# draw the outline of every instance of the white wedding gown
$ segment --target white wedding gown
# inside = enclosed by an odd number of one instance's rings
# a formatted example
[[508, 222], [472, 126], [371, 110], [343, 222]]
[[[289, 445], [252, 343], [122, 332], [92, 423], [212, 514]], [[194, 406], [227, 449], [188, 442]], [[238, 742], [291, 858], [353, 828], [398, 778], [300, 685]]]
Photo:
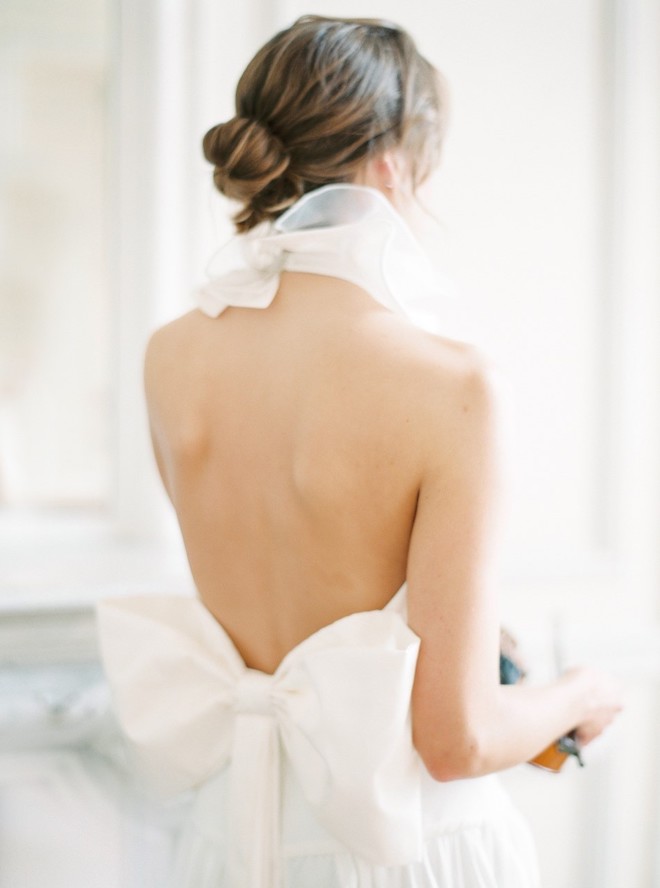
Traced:
[[[193, 800], [180, 834], [169, 884], [173, 888], [540, 888], [536, 849], [530, 829], [495, 775], [442, 783], [432, 780], [411, 742], [411, 693], [420, 640], [406, 623], [406, 583], [383, 610], [353, 613], [317, 631], [289, 652], [273, 675], [246, 667], [231, 639], [198, 597], [151, 595], [106, 598], [96, 605], [101, 658], [137, 781], [164, 799], [191, 792]], [[230, 304], [264, 308], [276, 294], [279, 271], [285, 268], [343, 277], [361, 285], [385, 306], [423, 327], [442, 331], [446, 297], [402, 218], [377, 190], [349, 185], [330, 185], [306, 195], [276, 222], [237, 237], [220, 252], [226, 269], [198, 291], [200, 309], [214, 317]]]

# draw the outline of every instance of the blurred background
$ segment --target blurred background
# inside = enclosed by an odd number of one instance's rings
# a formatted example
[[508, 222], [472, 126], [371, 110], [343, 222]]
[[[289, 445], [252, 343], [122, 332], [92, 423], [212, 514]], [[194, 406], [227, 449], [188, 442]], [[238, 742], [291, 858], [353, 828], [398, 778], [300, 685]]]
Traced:
[[559, 668], [587, 662], [618, 674], [627, 686], [627, 707], [613, 728], [586, 749], [584, 770], [570, 760], [559, 776], [521, 765], [502, 776], [535, 831], [546, 888], [660, 888], [660, 162], [660, 6], [656, 0], [440, 0], [436, 2], [248, 0], [233, 5], [203, 0], [4, 0], [0, 8], [0, 244], [0, 888], [33, 888], [48, 874], [50, 888], [160, 886], [181, 809], [153, 810], [134, 797], [125, 773], [94, 644], [94, 601], [107, 594], [193, 591], [181, 540], [151, 455], [142, 389], [142, 354], [150, 331], [193, 307], [192, 295], [214, 250], [229, 236], [228, 207], [212, 188], [200, 141], [208, 127], [232, 115], [235, 82], [258, 46], [301, 14], [384, 17], [404, 25], [448, 81], [452, 106], [442, 168], [435, 181], [439, 260], [456, 285], [463, 309], [508, 378], [513, 396], [510, 499], [502, 562], [502, 616], [528, 663], [531, 681], [545, 681]]

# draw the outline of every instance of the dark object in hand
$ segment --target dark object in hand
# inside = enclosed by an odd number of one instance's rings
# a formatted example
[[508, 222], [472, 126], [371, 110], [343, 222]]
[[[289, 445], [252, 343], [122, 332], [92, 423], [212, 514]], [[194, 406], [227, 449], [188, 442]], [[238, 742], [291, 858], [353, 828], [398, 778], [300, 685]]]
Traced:
[[[580, 747], [576, 737], [576, 733], [574, 729], [566, 735], [560, 738], [532, 759], [529, 763], [539, 767], [556, 773], [560, 771], [570, 755], [575, 756], [581, 767], [585, 766], [580, 754]], [[525, 678], [526, 672], [516, 654], [516, 643], [510, 634], [502, 628], [501, 633], [500, 668], [500, 684], [516, 684]]]

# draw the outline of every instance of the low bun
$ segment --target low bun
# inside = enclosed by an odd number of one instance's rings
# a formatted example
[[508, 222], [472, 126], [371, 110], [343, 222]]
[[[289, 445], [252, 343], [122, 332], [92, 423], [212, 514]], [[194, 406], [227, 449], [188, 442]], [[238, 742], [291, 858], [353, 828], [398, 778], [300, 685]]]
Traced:
[[203, 139], [204, 156], [214, 166], [213, 179], [218, 191], [242, 205], [233, 218], [237, 232], [246, 232], [263, 221], [274, 221], [303, 195], [327, 184], [354, 182], [367, 161], [392, 149], [401, 150], [406, 162], [406, 174], [414, 190], [438, 164], [446, 121], [445, 84], [438, 71], [419, 53], [410, 35], [393, 23], [378, 19], [337, 19], [307, 14], [274, 36], [255, 54], [238, 81], [235, 96], [235, 118], [211, 128]]
[[283, 144], [271, 130], [259, 120], [236, 116], [230, 120], [212, 127], [204, 136], [202, 144], [204, 156], [214, 167], [213, 180], [219, 191], [228, 198], [245, 205], [233, 218], [238, 231], [245, 231], [262, 221], [272, 218], [297, 199], [302, 193], [302, 183], [289, 168], [291, 159]]

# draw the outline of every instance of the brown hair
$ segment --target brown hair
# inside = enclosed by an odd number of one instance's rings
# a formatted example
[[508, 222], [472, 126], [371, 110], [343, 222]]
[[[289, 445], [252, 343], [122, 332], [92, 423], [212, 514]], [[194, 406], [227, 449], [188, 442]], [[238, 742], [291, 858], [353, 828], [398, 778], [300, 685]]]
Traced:
[[400, 26], [376, 19], [336, 19], [307, 15], [270, 39], [254, 56], [239, 80], [236, 91], [236, 116], [211, 128], [203, 138], [204, 157], [215, 166], [213, 180], [220, 193], [243, 204], [233, 218], [238, 232], [245, 232], [261, 222], [274, 219], [304, 194], [325, 184], [351, 181], [361, 165], [370, 157], [396, 146], [402, 148], [410, 164], [413, 190], [438, 164], [445, 125], [444, 81], [438, 71], [419, 53], [412, 39]]

